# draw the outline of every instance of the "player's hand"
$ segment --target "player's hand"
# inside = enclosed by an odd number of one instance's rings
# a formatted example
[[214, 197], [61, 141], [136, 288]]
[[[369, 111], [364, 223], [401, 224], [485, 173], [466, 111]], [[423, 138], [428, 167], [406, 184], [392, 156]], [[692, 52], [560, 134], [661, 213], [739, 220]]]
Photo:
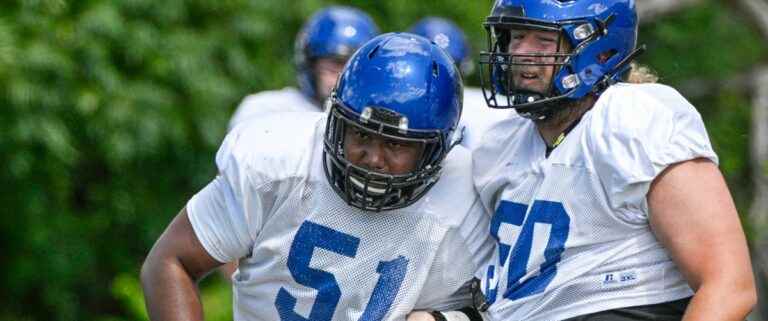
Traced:
[[407, 316], [406, 321], [436, 321], [432, 315], [428, 312], [424, 311], [416, 311], [409, 313]]

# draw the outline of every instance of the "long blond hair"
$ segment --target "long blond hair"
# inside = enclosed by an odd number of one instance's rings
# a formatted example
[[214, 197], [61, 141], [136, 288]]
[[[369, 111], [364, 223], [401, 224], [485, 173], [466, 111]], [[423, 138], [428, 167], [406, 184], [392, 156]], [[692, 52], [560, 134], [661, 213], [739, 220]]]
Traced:
[[628, 83], [640, 84], [645, 83], [654, 83], [658, 82], [659, 78], [657, 74], [650, 68], [644, 65], [637, 64], [636, 62], [632, 62], [630, 66], [631, 70], [627, 80]]

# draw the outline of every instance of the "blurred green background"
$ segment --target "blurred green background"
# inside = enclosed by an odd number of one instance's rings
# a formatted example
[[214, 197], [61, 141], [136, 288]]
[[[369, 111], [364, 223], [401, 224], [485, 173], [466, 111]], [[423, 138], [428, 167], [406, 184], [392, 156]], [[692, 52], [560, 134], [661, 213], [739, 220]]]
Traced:
[[[147, 320], [137, 274], [144, 257], [169, 221], [196, 191], [215, 175], [213, 157], [234, 107], [247, 93], [293, 85], [292, 41], [302, 22], [316, 10], [331, 3], [354, 5], [370, 13], [383, 31], [401, 31], [420, 18], [431, 15], [448, 17], [465, 29], [477, 52], [484, 48], [485, 36], [481, 24], [491, 5], [491, 0], [391, 1], [153, 0], [4, 0], [0, 12], [0, 129], [0, 199], [4, 212], [0, 217], [0, 285], [0, 321], [13, 320]], [[662, 82], [685, 89], [692, 79], [715, 82], [732, 78], [767, 60], [768, 45], [727, 1], [704, 0], [699, 4], [641, 27], [640, 37], [650, 50], [640, 61], [658, 71]], [[753, 192], [749, 159], [751, 106], [747, 88], [730, 87], [693, 94], [690, 99], [702, 113], [733, 194], [743, 215], [747, 215]], [[202, 286], [208, 320], [231, 320], [231, 293], [219, 275], [207, 279]], [[466, 80], [470, 86], [480, 84], [476, 74]]]

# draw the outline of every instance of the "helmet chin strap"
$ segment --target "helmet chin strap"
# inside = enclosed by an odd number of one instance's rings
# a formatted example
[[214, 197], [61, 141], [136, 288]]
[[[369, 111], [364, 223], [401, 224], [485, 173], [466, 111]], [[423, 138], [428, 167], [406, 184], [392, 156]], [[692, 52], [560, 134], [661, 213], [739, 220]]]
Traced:
[[533, 103], [536, 101], [544, 99], [546, 97], [542, 94], [534, 91], [528, 90], [522, 89], [524, 90], [518, 90], [515, 94], [510, 97], [512, 101], [513, 105], [519, 105], [529, 103]]
[[[520, 116], [536, 121], [544, 121], [551, 118], [560, 108], [559, 105], [563, 103], [562, 100], [552, 101], [552, 102], [537, 104], [527, 107], [519, 107], [515, 109]], [[546, 99], [545, 95], [531, 90], [521, 90], [510, 96], [510, 99], [513, 105], [529, 104], [534, 103], [537, 101]]]

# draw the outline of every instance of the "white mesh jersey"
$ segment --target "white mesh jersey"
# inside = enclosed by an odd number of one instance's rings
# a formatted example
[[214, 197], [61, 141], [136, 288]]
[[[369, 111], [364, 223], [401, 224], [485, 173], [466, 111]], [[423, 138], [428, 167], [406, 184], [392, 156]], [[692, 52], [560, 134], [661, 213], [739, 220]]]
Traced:
[[488, 107], [483, 95], [482, 90], [478, 88], [466, 87], [464, 90], [462, 115], [460, 122], [460, 128], [462, 128], [463, 134], [461, 145], [471, 150], [477, 147], [482, 140], [483, 134], [496, 123], [510, 117], [517, 116], [513, 109], [496, 109]]
[[458, 145], [447, 157], [441, 178], [425, 197], [405, 209], [378, 213], [362, 211], [346, 204], [331, 188], [322, 169], [322, 141], [326, 117], [321, 113], [289, 112], [266, 114], [237, 127], [227, 136], [216, 157], [220, 175], [188, 202], [187, 208], [194, 231], [208, 253], [221, 263], [239, 260], [239, 270], [234, 276], [234, 320], [401, 320], [413, 309], [454, 309], [471, 304], [471, 296], [466, 284], [476, 274], [480, 262], [490, 259], [494, 243], [487, 233], [489, 219], [474, 191], [471, 175], [471, 155]]
[[702, 157], [717, 162], [700, 115], [680, 94], [670, 87], [654, 84], [633, 85], [617, 84], [606, 90], [559, 146], [546, 159], [544, 142], [531, 120], [512, 118], [490, 129], [482, 146], [473, 153], [475, 183], [484, 205], [492, 212], [491, 233], [497, 241], [497, 248], [483, 278], [482, 286], [491, 306], [485, 315], [492, 320], [553, 321], [616, 308], [660, 303], [692, 296], [692, 291], [664, 248], [649, 228], [649, 212], [646, 197], [650, 184], [658, 174], [671, 164]]
[[308, 98], [295, 88], [287, 87], [282, 89], [261, 92], [246, 96], [233, 114], [228, 126], [228, 130], [232, 130], [238, 124], [254, 116], [274, 112], [322, 112], [321, 108], [317, 106]]

